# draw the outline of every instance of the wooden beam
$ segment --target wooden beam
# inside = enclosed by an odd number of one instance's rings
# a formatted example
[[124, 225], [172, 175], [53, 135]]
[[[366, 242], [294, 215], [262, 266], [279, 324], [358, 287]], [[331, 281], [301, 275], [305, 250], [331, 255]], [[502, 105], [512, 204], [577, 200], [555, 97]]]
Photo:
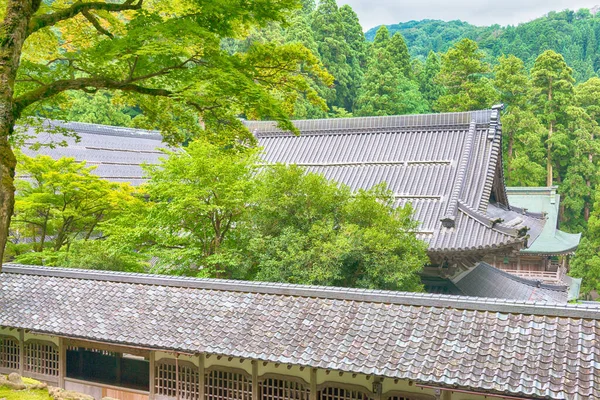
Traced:
[[258, 374], [258, 362], [256, 361], [252, 361], [252, 400], [260, 400], [259, 395]]
[[23, 328], [18, 330], [19, 334], [19, 374], [24, 377], [25, 357], [25, 343], [24, 332]]
[[155, 376], [156, 372], [155, 367], [155, 359], [156, 355], [154, 351], [152, 351], [149, 355], [149, 400], [154, 400], [155, 398]]
[[66, 367], [67, 357], [67, 347], [64, 338], [59, 338], [59, 387], [63, 389], [65, 388]]
[[200, 353], [199, 358], [199, 388], [198, 392], [199, 396], [197, 397], [201, 400], [204, 400], [205, 398], [205, 355]]
[[144, 357], [149, 357], [151, 350], [138, 347], [133, 347], [117, 345], [110, 344], [92, 341], [87, 341], [76, 339], [71, 339], [65, 338], [65, 345], [69, 346], [85, 348], [92, 349], [101, 350], [118, 353], [124, 353]]
[[317, 369], [315, 368], [311, 368], [310, 371], [310, 396], [309, 400], [317, 400]]

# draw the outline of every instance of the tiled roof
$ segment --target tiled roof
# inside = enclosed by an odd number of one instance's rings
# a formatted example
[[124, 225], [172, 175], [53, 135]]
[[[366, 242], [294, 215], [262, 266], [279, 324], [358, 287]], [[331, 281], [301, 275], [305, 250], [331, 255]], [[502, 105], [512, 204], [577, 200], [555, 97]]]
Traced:
[[0, 277], [0, 326], [23, 329], [54, 335], [191, 353], [206, 353], [409, 380], [422, 384], [531, 398], [582, 400], [600, 397], [600, 309], [594, 306], [579, 306], [409, 293], [186, 278], [6, 265]]
[[540, 234], [535, 240], [531, 240], [531, 244], [527, 248], [520, 251], [525, 254], [563, 254], [573, 253], [579, 245], [581, 238], [581, 233], [574, 234], [562, 231], [558, 229], [558, 221], [560, 201], [560, 196], [557, 192], [557, 187], [514, 187], [506, 189], [511, 204], [527, 210], [545, 214], [547, 221]]
[[545, 301], [559, 303], [567, 303], [568, 295], [568, 286], [561, 286], [544, 284], [540, 282], [519, 277], [508, 273], [481, 261], [477, 266], [459, 275], [452, 279], [453, 284], [458, 288], [463, 295], [481, 297], [500, 298], [510, 300], [537, 301]]
[[[167, 147], [162, 142], [162, 138], [159, 132], [128, 128], [74, 122], [66, 123], [51, 121], [50, 124], [74, 131], [82, 139], [77, 144], [73, 138], [66, 138], [68, 146], [51, 148], [43, 147], [39, 151], [34, 151], [25, 146], [23, 150], [26, 155], [45, 154], [54, 158], [71, 157], [80, 162], [85, 161], [90, 166], [96, 166], [95, 173], [101, 177], [114, 182], [128, 182], [134, 185], [138, 185], [146, 181], [141, 165], [145, 163], [150, 164], [158, 163], [163, 154], [157, 149]], [[37, 136], [36, 142], [45, 143], [63, 139], [63, 137], [57, 137], [42, 134]]]
[[[367, 189], [384, 180], [396, 196], [397, 205], [411, 203], [415, 211], [415, 219], [420, 220], [419, 237], [428, 242], [430, 253], [469, 250], [483, 250], [509, 246], [520, 247], [525, 241], [523, 229], [528, 221], [510, 225], [505, 224], [509, 218], [503, 214], [509, 209], [505, 193], [501, 159], [501, 126], [499, 120], [499, 107], [491, 110], [441, 114], [296, 121], [295, 125], [302, 133], [298, 136], [280, 130], [273, 122], [246, 121], [246, 126], [254, 133], [264, 150], [265, 161], [269, 163], [291, 163], [306, 167], [310, 171], [320, 173], [331, 179], [347, 184], [352, 190]], [[494, 208], [495, 215], [492, 219], [488, 214], [490, 208]], [[493, 194], [497, 203], [489, 203]]]

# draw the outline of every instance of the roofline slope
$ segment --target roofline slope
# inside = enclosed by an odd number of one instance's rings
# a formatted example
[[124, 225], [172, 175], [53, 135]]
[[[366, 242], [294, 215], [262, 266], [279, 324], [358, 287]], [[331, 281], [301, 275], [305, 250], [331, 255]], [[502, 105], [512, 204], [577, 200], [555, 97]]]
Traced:
[[589, 305], [566, 305], [558, 303], [508, 300], [500, 299], [390, 291], [288, 284], [283, 283], [255, 282], [201, 278], [192, 278], [173, 276], [62, 268], [30, 266], [9, 263], [4, 265], [2, 273], [40, 276], [82, 280], [92, 280], [141, 285], [167, 286], [207, 290], [239, 292], [298, 297], [327, 298], [325, 299], [418, 306], [422, 306], [508, 313], [594, 319], [600, 320], [600, 308]]
[[[329, 119], [297, 120], [292, 121], [295, 127], [302, 131], [309, 132], [317, 132], [321, 131], [325, 132], [337, 130], [400, 128], [414, 128], [428, 126], [452, 126], [456, 125], [465, 126], [469, 126], [472, 120], [475, 120], [477, 124], [489, 124], [492, 112], [492, 109], [472, 111], [449, 113], [404, 115], [394, 116], [360, 117]], [[259, 136], [265, 135], [294, 135], [290, 132], [280, 129], [275, 121], [246, 121], [242, 121], [250, 131]]]
[[136, 138], [142, 138], [152, 140], [162, 141], [163, 137], [159, 130], [146, 130], [142, 129], [108, 125], [90, 123], [53, 120], [48, 119], [43, 122], [44, 126], [48, 126], [50, 128], [58, 128], [71, 130], [77, 133], [85, 133], [97, 135]]

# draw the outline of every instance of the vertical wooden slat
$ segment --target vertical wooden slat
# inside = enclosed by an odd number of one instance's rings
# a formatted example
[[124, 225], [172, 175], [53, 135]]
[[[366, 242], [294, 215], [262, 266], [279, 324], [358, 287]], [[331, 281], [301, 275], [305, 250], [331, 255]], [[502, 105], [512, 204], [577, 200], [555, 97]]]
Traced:
[[24, 330], [19, 330], [19, 373], [22, 377], [24, 373], [25, 361], [25, 351], [24, 340], [25, 342], [24, 335]]
[[205, 373], [205, 355], [200, 353], [199, 358], [199, 384], [198, 399], [201, 400], [205, 400], [205, 378], [206, 380]]
[[252, 360], [252, 400], [260, 400], [259, 392], [258, 377], [258, 362], [254, 360], [253, 362]]
[[313, 368], [311, 368], [310, 373], [310, 400], [317, 400], [317, 369]]
[[59, 338], [59, 387], [63, 389], [65, 388], [66, 367], [67, 355], [67, 348], [65, 342], [63, 338]]
[[151, 351], [149, 355], [149, 400], [154, 400], [155, 398], [155, 385], [156, 387], [155, 378], [156, 371], [155, 368], [155, 352]]

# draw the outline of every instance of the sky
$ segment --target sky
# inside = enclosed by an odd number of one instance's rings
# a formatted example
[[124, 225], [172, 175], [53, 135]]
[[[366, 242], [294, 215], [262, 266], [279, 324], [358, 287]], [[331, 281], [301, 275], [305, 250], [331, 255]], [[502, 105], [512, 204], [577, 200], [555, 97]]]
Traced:
[[452, 20], [459, 19], [475, 25], [490, 25], [494, 24], [507, 25], [514, 25], [532, 20], [552, 11], [560, 11], [566, 9], [592, 8], [596, 5], [600, 5], [600, 0], [338, 0], [338, 5], [349, 4], [358, 15], [364, 30], [383, 24], [391, 24], [413, 20], [430, 19]]

